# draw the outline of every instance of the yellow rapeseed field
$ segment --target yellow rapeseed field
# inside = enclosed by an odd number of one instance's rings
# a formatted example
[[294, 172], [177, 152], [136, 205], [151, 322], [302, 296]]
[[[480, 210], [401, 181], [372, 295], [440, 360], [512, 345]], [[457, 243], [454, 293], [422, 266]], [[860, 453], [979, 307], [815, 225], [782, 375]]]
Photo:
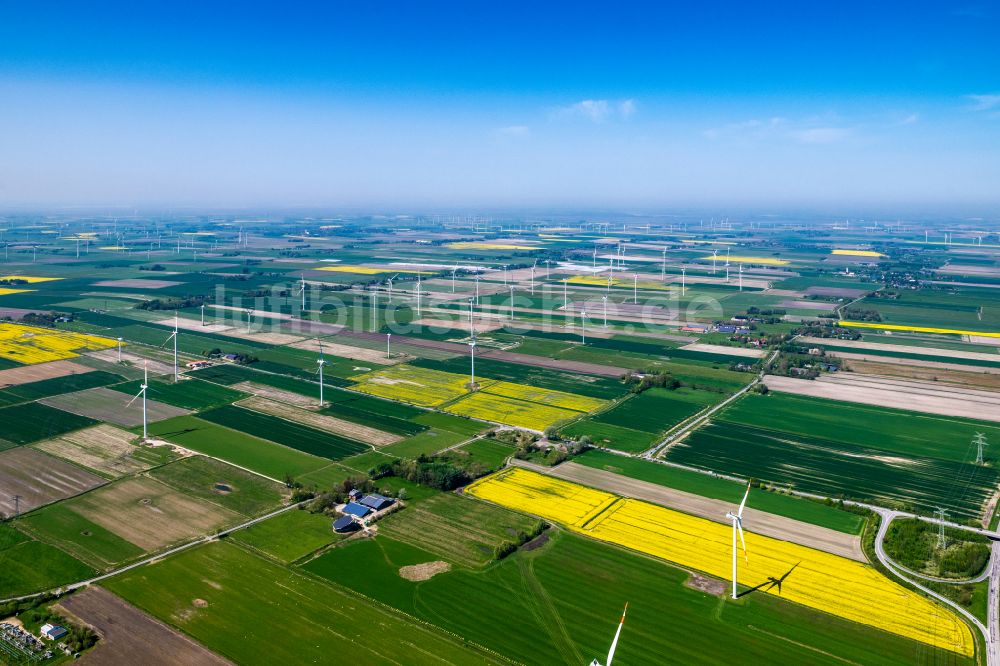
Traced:
[[470, 484], [465, 492], [500, 505], [561, 523], [570, 527], [581, 527], [618, 500], [615, 495], [578, 484], [567, 482], [520, 468], [511, 467]]
[[878, 257], [887, 256], [882, 253], [874, 251], [849, 249], [835, 249], [830, 253], [833, 255], [866, 257]]
[[5, 275], [0, 277], [0, 281], [8, 281], [19, 280], [31, 284], [64, 279], [63, 278], [51, 277], [29, 276], [21, 275]]
[[581, 412], [591, 412], [604, 406], [608, 401], [577, 394], [502, 381], [498, 381], [483, 389], [488, 393], [542, 404]]
[[504, 243], [476, 242], [456, 242], [450, 243], [445, 246], [452, 249], [471, 249], [494, 250], [536, 250], [541, 248], [537, 246], [531, 245]]
[[[769, 257], [746, 256], [738, 255], [733, 255], [728, 257], [730, 265], [739, 263], [748, 264], [756, 264], [774, 266], [785, 266], [790, 264], [790, 261]], [[709, 255], [699, 258], [703, 261], [713, 261], [713, 256]], [[715, 260], [724, 262], [726, 259], [725, 255], [720, 254]]]
[[444, 408], [444, 411], [455, 414], [537, 431], [542, 431], [550, 425], [568, 419], [580, 416], [579, 412], [493, 394], [490, 386], [486, 390], [482, 389]]
[[390, 273], [423, 274], [432, 274], [427, 271], [407, 270], [391, 268], [381, 268], [351, 265], [335, 265], [333, 266], [324, 266], [318, 267], [314, 270], [333, 272], [372, 275]]
[[[747, 532], [748, 560], [739, 560], [738, 579], [742, 585], [873, 627], [969, 656], [974, 655], [974, 640], [968, 627], [954, 614], [881, 575], [869, 565], [794, 544]], [[640, 501], [620, 498], [576, 484], [515, 467], [479, 480], [465, 489], [469, 494], [566, 525], [570, 530], [661, 558], [726, 580], [731, 574], [731, 527]], [[780, 591], [774, 581], [784, 577]]]
[[37, 290], [23, 289], [19, 289], [0, 287], [0, 296], [12, 294], [23, 293], [33, 291]]
[[840, 321], [838, 325], [846, 327], [913, 332], [980, 336], [987, 337], [1000, 338], [1000, 332], [989, 332], [913, 326], [889, 324], [876, 322], [862, 322]]
[[[613, 277], [611, 283], [613, 287], [629, 288], [630, 289], [636, 287], [643, 290], [654, 290], [671, 291], [672, 287], [657, 282], [646, 280], [639, 280], [637, 284], [632, 278]], [[592, 286], [606, 287], [608, 280], [606, 275], [577, 275], [567, 279], [569, 284]]]
[[67, 331], [57, 331], [43, 328], [11, 323], [0, 323], [0, 356], [25, 364], [33, 364], [79, 356], [78, 352], [110, 348], [118, 344], [115, 340]]
[[443, 409], [450, 413], [533, 430], [542, 431], [551, 424], [573, 418], [602, 407], [605, 401], [571, 393], [500, 381], [477, 376], [477, 392], [468, 391], [469, 376], [402, 364], [351, 377], [354, 390], [381, 397], [427, 407], [442, 407], [445, 403], [454, 402]]
[[[355, 390], [377, 396], [421, 406], [437, 406], [466, 394], [469, 376], [401, 364], [387, 368], [351, 377], [352, 381], [357, 382], [351, 387]], [[477, 383], [481, 386], [487, 385], [491, 381], [477, 379]]]

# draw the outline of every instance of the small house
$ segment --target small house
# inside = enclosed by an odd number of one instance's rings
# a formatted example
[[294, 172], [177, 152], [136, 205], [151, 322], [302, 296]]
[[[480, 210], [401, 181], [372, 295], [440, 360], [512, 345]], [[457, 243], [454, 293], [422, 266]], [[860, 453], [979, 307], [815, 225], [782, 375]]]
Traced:
[[363, 505], [370, 508], [376, 512], [381, 511], [391, 506], [395, 501], [391, 499], [376, 493], [372, 493], [362, 498], [360, 502]]
[[64, 627], [48, 623], [42, 626], [40, 631], [43, 636], [51, 640], [57, 640], [65, 636], [68, 632]]
[[352, 516], [359, 518], [363, 518], [370, 514], [373, 511], [368, 507], [356, 502], [348, 502], [343, 509], [343, 513]]
[[356, 489], [351, 489], [348, 494], [350, 501], [358, 501], [362, 495], [360, 491]]

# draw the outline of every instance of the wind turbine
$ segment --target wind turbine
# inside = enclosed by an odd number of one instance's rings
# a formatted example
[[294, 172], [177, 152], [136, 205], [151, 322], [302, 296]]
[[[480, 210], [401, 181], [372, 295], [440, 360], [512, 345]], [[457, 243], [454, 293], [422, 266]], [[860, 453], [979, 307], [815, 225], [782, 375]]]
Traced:
[[531, 294], [534, 295], [535, 281], [535, 270], [537, 263], [537, 259], [535, 259], [533, 264], [531, 268]]
[[456, 274], [458, 267], [457, 263], [451, 270], [451, 284], [452, 290], [451, 288], [452, 293], [455, 293], [455, 288], [456, 290], [455, 283]]
[[254, 308], [245, 308], [245, 312], [247, 316], [247, 333], [249, 334], [251, 331], [252, 320], [252, 316], [254, 312]]
[[716, 272], [718, 249], [713, 249], [713, 266], [712, 270], [713, 276]]
[[174, 331], [170, 334], [161, 347], [165, 345], [172, 340], [173, 340], [174, 383], [178, 382], [178, 362], [177, 347], [178, 325], [178, 318], [175, 313], [175, 326]]
[[306, 284], [304, 278], [304, 273], [299, 276], [301, 280], [300, 285], [299, 292], [301, 296], [301, 310], [305, 312], [306, 306], [306, 294], [305, 292], [306, 288]]
[[743, 548], [745, 560], [748, 562], [746, 547], [742, 526], [742, 514], [746, 503], [750, 488], [751, 483], [749, 481], [747, 487], [744, 497], [739, 506], [738, 510], [735, 514], [731, 512], [727, 512], [726, 517], [732, 521], [733, 530], [732, 537], [732, 599], [738, 598], [737, 587], [737, 545], [736, 541], [738, 532]]
[[319, 346], [319, 359], [317, 359], [319, 380], [319, 405], [321, 408], [324, 404], [323, 393], [324, 388], [323, 373], [323, 368], [326, 363], [323, 355], [322, 342], [317, 337], [317, 342]]
[[142, 397], [143, 421], [143, 441], [147, 441], [147, 421], [146, 398], [146, 393], [148, 386], [148, 362], [144, 361], [144, 378], [143, 382], [140, 386], [140, 391], [127, 403], [126, 408], [128, 408], [137, 398]]
[[608, 654], [606, 663], [602, 665], [596, 658], [591, 662], [590, 666], [612, 666], [612, 663], [618, 640], [624, 623], [626, 613], [627, 613], [628, 604], [626, 603], [623, 613]]

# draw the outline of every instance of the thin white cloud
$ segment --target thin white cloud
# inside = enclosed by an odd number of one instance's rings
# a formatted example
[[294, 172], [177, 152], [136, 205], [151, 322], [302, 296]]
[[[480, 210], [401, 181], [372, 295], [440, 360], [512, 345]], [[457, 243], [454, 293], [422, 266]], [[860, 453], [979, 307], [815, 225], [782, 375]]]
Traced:
[[915, 113], [912, 113], [900, 119], [898, 122], [899, 125], [911, 125], [917, 123], [919, 120], [919, 114]]
[[529, 127], [524, 125], [513, 125], [496, 129], [496, 133], [503, 136], [520, 138], [529, 136], [531, 132]]
[[851, 130], [846, 128], [834, 127], [815, 127], [790, 132], [790, 136], [801, 143], [820, 144], [826, 144], [838, 142], [848, 138], [851, 134]]
[[626, 120], [635, 114], [637, 107], [634, 99], [630, 98], [618, 101], [603, 99], [585, 99], [567, 106], [557, 108], [551, 115], [555, 118], [569, 118], [574, 117], [587, 119], [595, 123], [602, 123], [613, 119]]
[[971, 94], [966, 96], [973, 104], [969, 107], [969, 111], [988, 111], [1000, 106], [1000, 94]]
[[760, 138], [785, 124], [787, 120], [781, 117], [773, 117], [766, 119], [751, 119], [727, 124], [719, 127], [707, 129], [702, 132], [705, 137], [713, 140], [725, 137], [749, 138]]

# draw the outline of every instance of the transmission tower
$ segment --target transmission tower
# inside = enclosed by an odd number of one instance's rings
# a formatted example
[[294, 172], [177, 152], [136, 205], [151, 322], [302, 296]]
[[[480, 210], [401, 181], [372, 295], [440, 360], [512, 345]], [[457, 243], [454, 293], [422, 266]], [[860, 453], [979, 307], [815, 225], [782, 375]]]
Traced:
[[21, 497], [20, 495], [14, 494], [12, 500], [13, 498], [15, 509], [15, 518], [19, 518], [19, 508]]
[[984, 465], [984, 448], [988, 446], [988, 443], [984, 434], [977, 432], [972, 442], [977, 445], [977, 453], [976, 464], [980, 465]]
[[945, 535], [945, 527], [944, 522], [947, 515], [947, 511], [939, 507], [935, 510], [935, 514], [940, 521], [938, 525], [939, 528], [938, 533], [938, 548], [941, 550], [945, 549], [947, 545]]

